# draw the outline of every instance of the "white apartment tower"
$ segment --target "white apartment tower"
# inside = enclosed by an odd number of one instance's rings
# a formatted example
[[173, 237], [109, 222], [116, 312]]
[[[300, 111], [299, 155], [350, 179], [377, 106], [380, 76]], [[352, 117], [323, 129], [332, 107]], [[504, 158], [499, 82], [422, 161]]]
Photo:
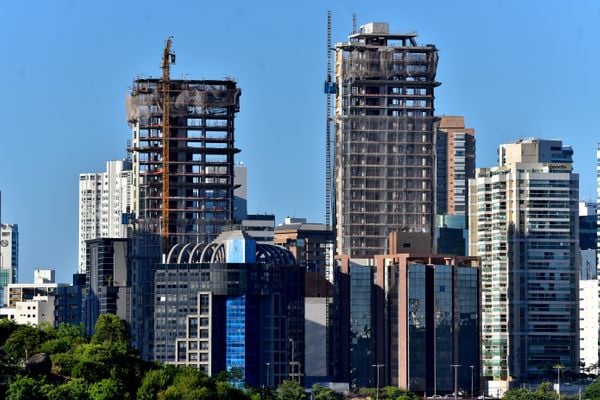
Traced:
[[18, 225], [16, 224], [0, 224], [0, 306], [5, 306], [7, 302], [5, 292], [7, 285], [16, 283], [18, 278], [18, 254], [19, 244]]
[[86, 240], [101, 238], [127, 238], [127, 225], [123, 223], [123, 218], [131, 212], [131, 199], [132, 175], [130, 162], [126, 160], [108, 161], [105, 172], [81, 174], [79, 184], [79, 256], [78, 261], [80, 274], [86, 271]]
[[470, 255], [481, 256], [482, 302], [482, 376], [488, 380], [487, 392], [495, 395], [521, 382], [555, 376], [554, 365], [561, 364], [568, 370], [577, 371], [579, 359], [578, 283], [579, 279], [578, 216], [578, 175], [572, 172], [572, 149], [558, 140], [525, 139], [516, 143], [501, 145], [499, 149], [499, 167], [477, 169], [476, 178], [469, 181], [469, 239]]

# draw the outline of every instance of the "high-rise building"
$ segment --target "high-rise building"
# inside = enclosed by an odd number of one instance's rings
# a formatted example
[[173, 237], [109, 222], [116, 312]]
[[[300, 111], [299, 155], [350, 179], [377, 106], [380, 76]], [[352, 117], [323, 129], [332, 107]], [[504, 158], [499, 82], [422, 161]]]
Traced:
[[[239, 150], [234, 147], [234, 119], [238, 110], [241, 91], [234, 80], [193, 80], [144, 78], [135, 80], [126, 104], [127, 120], [132, 128], [131, 152], [133, 167], [132, 241], [128, 267], [132, 285], [131, 298], [132, 302], [131, 319], [132, 343], [144, 359], [151, 359], [153, 353], [154, 265], [178, 243], [209, 244], [216, 238], [224, 227], [234, 222], [234, 156]], [[168, 126], [168, 139], [162, 137]], [[167, 103], [163, 100], [166, 93], [169, 97]], [[163, 121], [165, 114], [169, 119]]]
[[87, 241], [86, 281], [83, 306], [84, 316], [83, 321], [87, 334], [93, 334], [99, 314], [112, 313], [131, 324], [131, 286], [127, 268], [128, 240], [115, 238], [100, 238]]
[[599, 334], [598, 323], [600, 315], [599, 310], [598, 294], [599, 292], [596, 254], [597, 224], [597, 203], [580, 201], [579, 206], [579, 242], [580, 254], [579, 309], [580, 313], [579, 318], [580, 323], [579, 340], [580, 366], [591, 373], [596, 373], [598, 369], [599, 353]]
[[559, 364], [568, 370], [577, 371], [579, 359], [578, 283], [579, 279], [578, 249], [578, 175], [572, 171], [572, 149], [558, 140], [527, 139], [499, 146], [499, 166], [477, 170], [476, 178], [471, 180], [469, 192], [470, 254], [481, 257], [482, 279], [482, 375], [487, 381], [488, 393], [494, 395], [507, 389], [510, 385], [528, 380], [547, 379], [557, 373], [552, 367]]
[[349, 36], [349, 41], [336, 44], [335, 79], [337, 90], [335, 101], [335, 203], [336, 253], [358, 257], [371, 257], [377, 254], [385, 254], [388, 233], [392, 231], [433, 232], [434, 219], [435, 143], [434, 88], [440, 84], [435, 81], [438, 55], [435, 45], [418, 45], [416, 41], [417, 33], [390, 33], [387, 23], [368, 23]]
[[378, 273], [388, 285], [386, 291], [388, 323], [389, 353], [386, 363], [391, 385], [406, 388], [413, 392], [435, 395], [452, 393], [454, 388], [454, 371], [449, 366], [457, 364], [457, 384], [464, 392], [470, 392], [470, 383], [473, 378], [473, 391], [477, 397], [479, 386], [480, 349], [479, 345], [480, 327], [480, 300], [478, 259], [474, 257], [449, 257], [434, 255], [407, 254], [388, 255], [378, 259]]
[[19, 243], [18, 224], [4, 224], [0, 223], [0, 306], [5, 306], [8, 302], [6, 291], [7, 285], [16, 283], [18, 279], [18, 265]]
[[[597, 171], [596, 169], [597, 177], [597, 187], [596, 185], [597, 195], [596, 204], [600, 204], [600, 143], [598, 143], [596, 153]], [[596, 248], [600, 250], [600, 229], [597, 232], [597, 243]], [[597, 251], [597, 265], [600, 265], [600, 251]], [[597, 226], [600, 226], [600, 213], [597, 213]]]
[[241, 231], [225, 232], [209, 245], [198, 244], [176, 245], [163, 263], [156, 266], [155, 295], [154, 360], [173, 364], [195, 366], [210, 376], [222, 371], [237, 370], [248, 385], [257, 387], [261, 385], [276, 386], [284, 379], [302, 379], [304, 363], [304, 270], [295, 264], [295, 260], [289, 251], [278, 246], [258, 243]]
[[392, 232], [389, 238], [389, 253], [375, 256], [371, 259], [359, 259], [343, 256], [336, 256], [334, 317], [338, 328], [334, 337], [336, 345], [336, 379], [349, 382], [353, 386], [399, 386], [420, 394], [435, 395], [451, 393], [454, 386], [451, 364], [459, 364], [465, 367], [457, 371], [458, 385], [464, 390], [470, 390], [471, 371], [469, 365], [473, 366], [474, 391], [479, 387], [480, 346], [480, 315], [479, 264], [477, 258], [431, 254], [431, 243], [426, 240], [428, 233]]
[[101, 238], [127, 238], [127, 220], [123, 220], [131, 213], [132, 197], [132, 174], [130, 161], [126, 160], [107, 161], [105, 172], [79, 174], [79, 273], [85, 273], [86, 257], [86, 240]]
[[294, 221], [286, 217], [286, 223], [280, 225], [275, 228], [275, 232], [274, 243], [290, 250], [295, 257], [299, 265], [305, 267], [307, 271], [316, 272], [325, 277], [328, 281], [332, 282], [333, 278], [333, 261], [331, 244], [332, 242], [332, 233], [331, 229], [328, 230], [326, 224], [314, 223], [307, 223], [305, 219], [302, 219], [303, 222], [290, 222]]
[[233, 205], [234, 209], [233, 213], [236, 223], [246, 218], [247, 214], [247, 200], [248, 196], [247, 191], [247, 167], [242, 163], [234, 165], [234, 196]]
[[[241, 92], [234, 80], [189, 80], [173, 79], [168, 82], [169, 104], [169, 134], [166, 166], [163, 157], [163, 131], [164, 81], [160, 79], [147, 78], [135, 80], [130, 95], [127, 99], [127, 119], [133, 129], [132, 148], [134, 185], [133, 208], [138, 229], [151, 234], [161, 234], [161, 224], [167, 221], [168, 248], [161, 251], [166, 254], [170, 247], [177, 243], [211, 243], [220, 233], [223, 226], [232, 224], [234, 209], [234, 154], [240, 151], [234, 147], [234, 125], [235, 115], [239, 110], [239, 99]], [[163, 177], [168, 177], [168, 204], [163, 204]]]
[[437, 136], [437, 190], [436, 207], [438, 215], [467, 215], [468, 187], [468, 180], [475, 177], [475, 141], [474, 128], [465, 128], [464, 117], [460, 116], [441, 116]]

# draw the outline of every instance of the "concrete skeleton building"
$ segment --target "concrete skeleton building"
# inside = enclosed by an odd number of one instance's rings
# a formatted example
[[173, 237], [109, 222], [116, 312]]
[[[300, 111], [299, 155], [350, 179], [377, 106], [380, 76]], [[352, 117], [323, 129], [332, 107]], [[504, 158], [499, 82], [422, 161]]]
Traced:
[[101, 238], [127, 238], [127, 216], [131, 213], [132, 199], [132, 178], [131, 164], [129, 160], [107, 161], [105, 172], [80, 174], [79, 183], [79, 272], [85, 274], [86, 256], [86, 240]]
[[[135, 80], [130, 94], [127, 98], [127, 119], [132, 128], [132, 151], [134, 183], [133, 206], [138, 230], [153, 234], [160, 234], [164, 210], [168, 210], [168, 226], [169, 246], [179, 243], [209, 243], [219, 235], [223, 226], [233, 222], [234, 177], [234, 154], [240, 151], [234, 147], [234, 116], [239, 110], [239, 99], [241, 92], [234, 80], [187, 80], [173, 79], [169, 81], [169, 133], [168, 166], [163, 166], [163, 110], [162, 87], [164, 82], [160, 79], [147, 78]], [[168, 168], [169, 189], [167, 205], [163, 205], [163, 168]]]
[[132, 238], [128, 272], [131, 279], [131, 328], [133, 345], [145, 359], [151, 359], [153, 353], [154, 265], [178, 243], [210, 244], [225, 227], [234, 223], [234, 156], [239, 150], [234, 147], [234, 116], [239, 110], [239, 99], [241, 91], [233, 79], [203, 80], [169, 79], [169, 64], [174, 62], [174, 54], [170, 53], [170, 38], [163, 54], [163, 78], [146, 78], [136, 79], [126, 100], [126, 118], [132, 129], [131, 154], [133, 167]]
[[369, 23], [360, 27], [360, 31], [350, 35], [348, 41], [335, 45], [335, 82], [337, 89], [335, 100], [335, 160], [334, 164], [336, 253], [356, 257], [371, 257], [377, 254], [385, 254], [387, 237], [390, 231], [432, 232], [434, 223], [435, 143], [434, 89], [440, 84], [435, 81], [438, 56], [435, 45], [418, 45], [416, 41], [417, 33], [390, 33], [387, 23]]
[[478, 169], [476, 178], [470, 180], [469, 225], [469, 254], [481, 257], [482, 279], [482, 377], [487, 380], [488, 395], [502, 393], [512, 385], [531, 380], [546, 378], [556, 372], [552, 367], [559, 364], [572, 371], [578, 371], [579, 355], [578, 284], [579, 280], [578, 247], [578, 175], [572, 172], [572, 149], [558, 140], [525, 139], [516, 143], [501, 145], [499, 149], [499, 167]]

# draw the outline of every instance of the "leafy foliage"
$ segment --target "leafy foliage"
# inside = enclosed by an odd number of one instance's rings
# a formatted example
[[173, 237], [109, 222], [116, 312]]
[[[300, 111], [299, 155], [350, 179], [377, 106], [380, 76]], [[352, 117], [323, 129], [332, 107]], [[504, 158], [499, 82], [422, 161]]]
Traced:
[[548, 382], [544, 382], [537, 387], [535, 391], [531, 391], [527, 389], [521, 388], [516, 389], [512, 389], [506, 392], [503, 398], [505, 400], [558, 400], [558, 395], [554, 390], [552, 384]]
[[587, 399], [596, 400], [596, 399], [600, 400], [600, 378], [599, 378], [589, 385], [586, 389], [584, 394], [584, 398]]
[[343, 397], [337, 393], [333, 390], [329, 388], [322, 386], [318, 384], [312, 385], [312, 394], [314, 400], [339, 400]]
[[277, 400], [305, 400], [306, 396], [304, 389], [300, 384], [294, 381], [289, 380], [285, 380], [277, 387]]
[[43, 380], [33, 378], [25, 376], [17, 376], [9, 385], [6, 395], [6, 400], [44, 400], [48, 399], [46, 394], [45, 383]]

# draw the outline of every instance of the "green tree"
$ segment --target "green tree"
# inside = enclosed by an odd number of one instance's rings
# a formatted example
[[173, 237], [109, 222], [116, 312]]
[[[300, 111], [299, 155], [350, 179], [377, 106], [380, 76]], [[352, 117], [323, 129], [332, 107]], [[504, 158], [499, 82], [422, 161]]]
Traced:
[[101, 314], [98, 319], [95, 325], [95, 332], [92, 338], [92, 343], [104, 343], [113, 344], [117, 342], [121, 342], [128, 343], [129, 337], [129, 330], [126, 322], [122, 320], [117, 316], [113, 314]]
[[598, 379], [597, 379], [587, 387], [584, 393], [584, 397], [585, 399], [596, 400], [600, 400], [600, 378]]
[[171, 384], [176, 373], [174, 366], [164, 366], [163, 368], [149, 371], [146, 373], [138, 390], [137, 391], [137, 400], [157, 400], [159, 394], [164, 392]]
[[277, 388], [277, 400], [302, 400], [306, 398], [306, 395], [303, 387], [297, 382], [288, 380], [284, 380]]
[[17, 376], [9, 385], [6, 395], [6, 400], [44, 400], [48, 399], [46, 394], [45, 381], [42, 379], [36, 379], [25, 376]]
[[554, 391], [552, 383], [548, 382], [544, 382], [539, 385], [533, 393], [534, 398], [537, 400], [551, 400], [558, 399], [558, 394]]
[[40, 344], [46, 340], [46, 334], [42, 331], [29, 325], [18, 325], [16, 329], [9, 336], [4, 345], [4, 350], [5, 354], [9, 360], [17, 362], [33, 355]]
[[512, 389], [504, 393], [503, 400], [536, 400], [536, 397], [534, 395], [530, 390], [522, 388], [516, 388], [518, 389]]
[[3, 346], [6, 341], [10, 336], [18, 327], [18, 326], [13, 320], [3, 319], [1, 320], [0, 321], [0, 346]]
[[90, 400], [124, 400], [129, 399], [128, 393], [124, 389], [123, 385], [118, 381], [114, 379], [111, 378], [107, 379], [103, 379], [91, 385], [88, 390]]
[[338, 400], [342, 398], [338, 393], [331, 389], [315, 383], [312, 387], [312, 398], [315, 400]]
[[66, 399], [73, 400], [89, 400], [88, 391], [88, 386], [83, 380], [79, 379], [72, 379], [63, 384], [52, 387], [49, 389], [47, 395], [49, 400], [62, 400]]
[[166, 389], [163, 396], [158, 398], [166, 400], [185, 400], [208, 399], [215, 399], [216, 395], [215, 384], [213, 380], [194, 368], [180, 368], [177, 372], [172, 384]]
[[407, 390], [392, 386], [387, 386], [382, 389], [384, 395], [379, 397], [383, 399], [398, 400], [414, 400], [418, 397], [413, 393], [408, 391]]
[[109, 348], [103, 345], [97, 344], [85, 344], [76, 349], [74, 360], [70, 373], [73, 378], [80, 378], [90, 384], [106, 379], [111, 377], [111, 362], [112, 355]]
[[83, 325], [63, 324], [65, 323], [59, 325], [59, 327], [55, 329], [50, 338], [40, 345], [39, 351], [50, 354], [54, 354], [67, 352], [71, 349], [81, 344], [86, 343], [89, 339], [85, 336]]

